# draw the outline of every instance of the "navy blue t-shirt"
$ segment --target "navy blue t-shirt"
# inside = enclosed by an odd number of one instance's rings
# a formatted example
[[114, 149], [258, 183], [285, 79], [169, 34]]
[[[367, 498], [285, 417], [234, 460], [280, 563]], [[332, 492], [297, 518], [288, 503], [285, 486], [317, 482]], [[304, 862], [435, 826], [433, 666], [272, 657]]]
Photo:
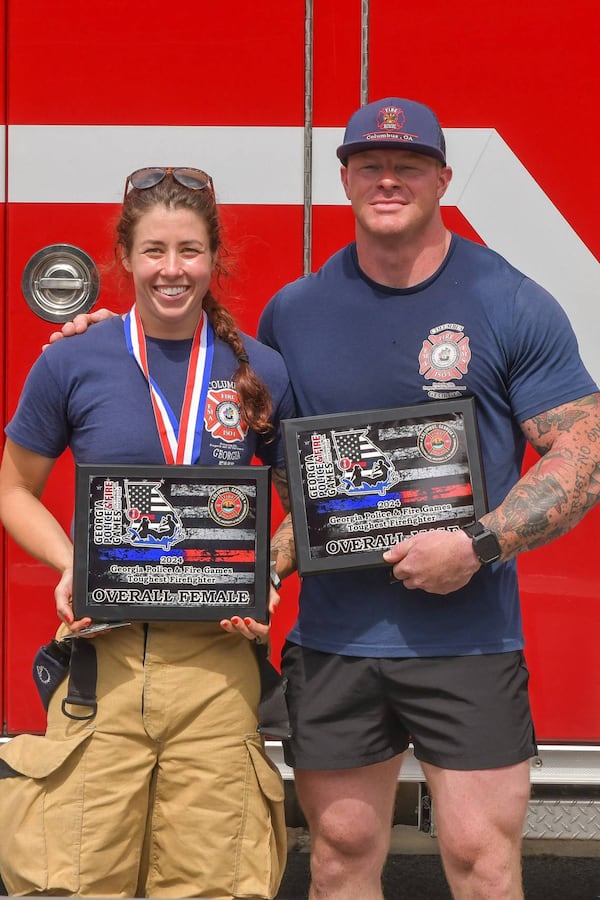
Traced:
[[[581, 362], [573, 330], [558, 303], [546, 291], [487, 248], [453, 235], [449, 252], [435, 275], [410, 289], [393, 289], [375, 283], [359, 269], [354, 243], [337, 252], [319, 271], [282, 288], [267, 305], [259, 323], [258, 339], [279, 351], [285, 360], [300, 416], [310, 416], [408, 405], [449, 398], [475, 397], [490, 508], [496, 508], [519, 478], [526, 441], [518, 424], [542, 412], [598, 390]], [[442, 597], [390, 583], [387, 568], [304, 577], [302, 585], [299, 618], [289, 638], [316, 650], [366, 656], [422, 656], [491, 653], [520, 649], [523, 645], [515, 561], [481, 569], [463, 589]]]
[[[17, 444], [49, 458], [56, 458], [69, 446], [78, 463], [165, 464], [155, 422], [147, 380], [127, 349], [123, 321], [119, 316], [96, 325], [81, 336], [51, 345], [38, 359], [28, 375], [16, 412], [6, 428], [6, 434]], [[244, 344], [253, 368], [269, 389], [272, 397], [274, 432], [264, 438], [240, 424], [237, 430], [231, 428], [231, 421], [236, 421], [237, 397], [232, 380], [238, 364], [229, 345], [216, 338], [204, 417], [204, 426], [199, 465], [249, 465], [255, 455], [265, 464], [283, 468], [284, 458], [278, 422], [295, 414], [293, 399], [285, 366], [279, 354], [243, 334]], [[168, 341], [148, 338], [147, 345], [150, 372], [178, 417], [183, 398], [191, 340]]]

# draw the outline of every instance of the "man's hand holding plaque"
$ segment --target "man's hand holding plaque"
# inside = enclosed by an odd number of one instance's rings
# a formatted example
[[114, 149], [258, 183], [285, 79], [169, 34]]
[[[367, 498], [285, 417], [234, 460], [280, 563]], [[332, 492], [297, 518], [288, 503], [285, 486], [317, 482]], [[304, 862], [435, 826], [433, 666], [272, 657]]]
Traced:
[[[390, 561], [405, 560], [398, 570], [408, 587], [433, 586], [433, 574], [420, 558], [427, 548], [448, 557], [447, 578], [436, 576], [435, 593], [445, 593], [462, 586], [452, 574], [452, 556], [458, 544], [447, 537], [485, 514], [487, 503], [473, 399], [451, 401], [434, 401], [408, 407], [285, 420], [283, 425], [298, 569], [300, 575], [387, 565], [384, 553], [394, 547]], [[465, 550], [473, 556], [470, 539], [464, 535]], [[408, 561], [411, 550], [417, 554]]]

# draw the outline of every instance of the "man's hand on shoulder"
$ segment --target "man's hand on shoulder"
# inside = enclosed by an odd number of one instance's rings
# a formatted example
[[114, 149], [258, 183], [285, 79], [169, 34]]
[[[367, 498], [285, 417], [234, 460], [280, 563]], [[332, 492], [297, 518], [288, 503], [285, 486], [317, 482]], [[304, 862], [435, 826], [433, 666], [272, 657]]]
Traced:
[[50, 333], [48, 344], [45, 344], [42, 349], [46, 349], [47, 346], [60, 340], [65, 337], [70, 337], [76, 335], [83, 334], [91, 325], [112, 317], [118, 314], [107, 309], [103, 308], [89, 313], [83, 313], [78, 315], [71, 321], [64, 323], [61, 330]]

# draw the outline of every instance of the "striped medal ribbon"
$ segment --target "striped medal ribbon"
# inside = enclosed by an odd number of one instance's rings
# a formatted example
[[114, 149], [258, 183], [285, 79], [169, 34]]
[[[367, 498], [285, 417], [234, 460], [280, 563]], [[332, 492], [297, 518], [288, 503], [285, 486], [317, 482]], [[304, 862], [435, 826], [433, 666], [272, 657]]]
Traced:
[[166, 464], [192, 464], [199, 460], [204, 425], [203, 417], [212, 364], [214, 341], [213, 330], [203, 310], [194, 333], [188, 366], [181, 417], [179, 422], [156, 382], [149, 373], [145, 334], [139, 313], [135, 304], [124, 319], [125, 336], [128, 349], [143, 373], [148, 383], [158, 432]]

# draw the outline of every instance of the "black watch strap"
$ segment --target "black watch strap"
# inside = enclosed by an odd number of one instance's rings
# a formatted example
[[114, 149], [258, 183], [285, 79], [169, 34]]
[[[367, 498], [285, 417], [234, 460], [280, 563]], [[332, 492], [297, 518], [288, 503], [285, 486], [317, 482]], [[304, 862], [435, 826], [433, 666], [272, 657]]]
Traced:
[[480, 522], [476, 522], [471, 525], [464, 527], [463, 531], [472, 539], [474, 551], [478, 559], [482, 566], [490, 565], [500, 559], [502, 554], [502, 550], [498, 539], [495, 533], [487, 528]]
[[272, 584], [276, 591], [280, 590], [282, 585], [282, 581], [280, 577], [277, 573], [273, 564], [272, 564], [270, 568], [270, 580]]

